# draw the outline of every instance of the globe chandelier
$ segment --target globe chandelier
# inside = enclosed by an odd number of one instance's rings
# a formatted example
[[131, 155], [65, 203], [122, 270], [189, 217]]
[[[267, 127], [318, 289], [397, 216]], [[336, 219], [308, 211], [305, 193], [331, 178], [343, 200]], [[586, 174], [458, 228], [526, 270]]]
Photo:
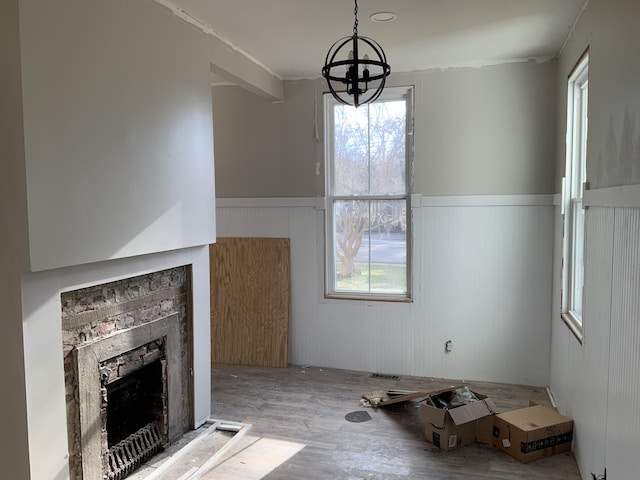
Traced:
[[341, 103], [357, 107], [361, 105], [375, 101], [381, 94], [384, 88], [386, 79], [390, 73], [390, 67], [387, 62], [385, 53], [381, 46], [373, 39], [358, 35], [358, 7], [357, 0], [355, 0], [353, 34], [337, 40], [328, 51], [322, 71], [322, 76], [326, 79], [329, 90], [335, 99]]

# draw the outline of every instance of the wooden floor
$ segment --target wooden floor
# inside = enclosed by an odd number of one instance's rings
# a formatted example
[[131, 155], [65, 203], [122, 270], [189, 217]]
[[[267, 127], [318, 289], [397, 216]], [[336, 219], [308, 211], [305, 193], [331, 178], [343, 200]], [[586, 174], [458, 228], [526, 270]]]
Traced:
[[[524, 465], [491, 446], [474, 444], [449, 452], [444, 452], [425, 441], [423, 425], [419, 419], [415, 401], [375, 409], [363, 407], [360, 401], [361, 394], [368, 391], [393, 389], [418, 390], [449, 386], [456, 381], [403, 376], [400, 380], [370, 379], [370, 373], [308, 367], [271, 368], [219, 365], [212, 367], [212, 417], [253, 424], [251, 435], [267, 440], [284, 441], [304, 447], [271, 471], [264, 479], [337, 480], [375, 480], [438, 479], [461, 480], [486, 479], [525, 479], [529, 480], [580, 479], [573, 454], [561, 454]], [[488, 383], [473, 382], [467, 384], [477, 391], [491, 397], [501, 411], [528, 406], [530, 401], [550, 405], [546, 389]], [[344, 415], [355, 411], [367, 411], [373, 419], [360, 423], [347, 422]], [[251, 461], [249, 456], [243, 464]]]

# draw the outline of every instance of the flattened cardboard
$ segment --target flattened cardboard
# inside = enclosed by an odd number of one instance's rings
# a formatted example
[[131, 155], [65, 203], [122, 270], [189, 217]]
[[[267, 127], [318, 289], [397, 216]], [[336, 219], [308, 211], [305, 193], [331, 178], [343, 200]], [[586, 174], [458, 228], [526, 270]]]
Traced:
[[560, 414], [549, 408], [538, 405], [502, 413], [494, 416], [493, 443], [499, 449], [508, 453], [521, 462], [526, 463], [559, 453], [570, 451], [573, 437], [573, 420]]
[[388, 391], [375, 406], [383, 407], [388, 405], [412, 400], [425, 398], [431, 396], [435, 396], [439, 394], [465, 387], [462, 385], [455, 385], [457, 386], [452, 386], [441, 389], [425, 391]]
[[[438, 408], [432, 405], [422, 403], [419, 408], [419, 417], [425, 421], [425, 436], [427, 440], [442, 449], [448, 451], [477, 441], [492, 444], [492, 432], [493, 422], [492, 417], [496, 410], [496, 406], [492, 400], [484, 395], [473, 392], [480, 400], [451, 409]], [[440, 393], [458, 389], [458, 387]]]

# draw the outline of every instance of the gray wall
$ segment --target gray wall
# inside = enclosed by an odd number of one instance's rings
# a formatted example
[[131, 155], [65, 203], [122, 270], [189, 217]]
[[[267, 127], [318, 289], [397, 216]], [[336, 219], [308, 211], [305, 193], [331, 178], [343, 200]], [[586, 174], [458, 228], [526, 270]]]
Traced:
[[[586, 49], [590, 50], [589, 73], [589, 116], [587, 158], [587, 177], [591, 189], [640, 183], [640, 99], [638, 83], [640, 68], [638, 61], [638, 35], [637, 22], [640, 17], [640, 3], [634, 0], [617, 0], [610, 2], [592, 1], [581, 20], [559, 61], [558, 92], [560, 102], [558, 112], [558, 139], [564, 139], [566, 128], [566, 101], [567, 79], [571, 70]], [[556, 189], [560, 192], [560, 182], [565, 166], [565, 141], [559, 141], [557, 145]]]
[[214, 138], [216, 165], [216, 192], [219, 197], [295, 197], [316, 196], [314, 153], [317, 144], [314, 140], [314, 81], [298, 82], [284, 82], [285, 101], [274, 103], [237, 86], [221, 86], [212, 88], [214, 124]]
[[480, 68], [454, 69], [407, 76], [406, 82], [416, 84], [415, 183], [416, 191], [425, 195], [544, 194], [553, 192], [553, 178], [555, 135], [555, 85], [556, 63], [552, 61], [543, 64], [529, 63], [510, 64]]
[[[556, 61], [541, 64], [523, 63], [477, 68], [441, 70], [390, 76], [389, 85], [415, 85], [415, 163], [414, 192], [427, 195], [534, 194], [554, 193], [554, 182], [556, 115]], [[237, 87], [229, 86], [213, 87], [214, 124], [217, 188], [218, 197], [303, 197], [323, 194], [323, 143], [322, 94], [326, 86], [322, 80], [285, 81], [285, 99], [283, 103], [271, 103]]]
[[20, 274], [28, 270], [29, 263], [25, 171], [22, 120], [22, 99], [18, 20], [18, 0], [8, 0], [0, 3], [0, 99], [0, 155], [2, 167], [0, 178], [0, 219], [2, 227], [0, 258], [0, 303], [3, 309], [0, 318], [0, 375], [3, 380], [2, 394], [0, 398], [0, 423], [6, 433], [0, 436], [0, 463], [3, 467], [3, 478], [29, 479], [28, 450], [27, 446], [24, 368], [21, 322]]

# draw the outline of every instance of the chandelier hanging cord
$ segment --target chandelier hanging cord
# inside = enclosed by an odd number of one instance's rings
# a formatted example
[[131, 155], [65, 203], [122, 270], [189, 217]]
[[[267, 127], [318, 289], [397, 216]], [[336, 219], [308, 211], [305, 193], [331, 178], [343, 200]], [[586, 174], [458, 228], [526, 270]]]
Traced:
[[358, 7], [357, 0], [354, 0], [354, 24], [353, 31], [354, 35], [358, 36], [358, 16], [357, 18], [358, 11]]

